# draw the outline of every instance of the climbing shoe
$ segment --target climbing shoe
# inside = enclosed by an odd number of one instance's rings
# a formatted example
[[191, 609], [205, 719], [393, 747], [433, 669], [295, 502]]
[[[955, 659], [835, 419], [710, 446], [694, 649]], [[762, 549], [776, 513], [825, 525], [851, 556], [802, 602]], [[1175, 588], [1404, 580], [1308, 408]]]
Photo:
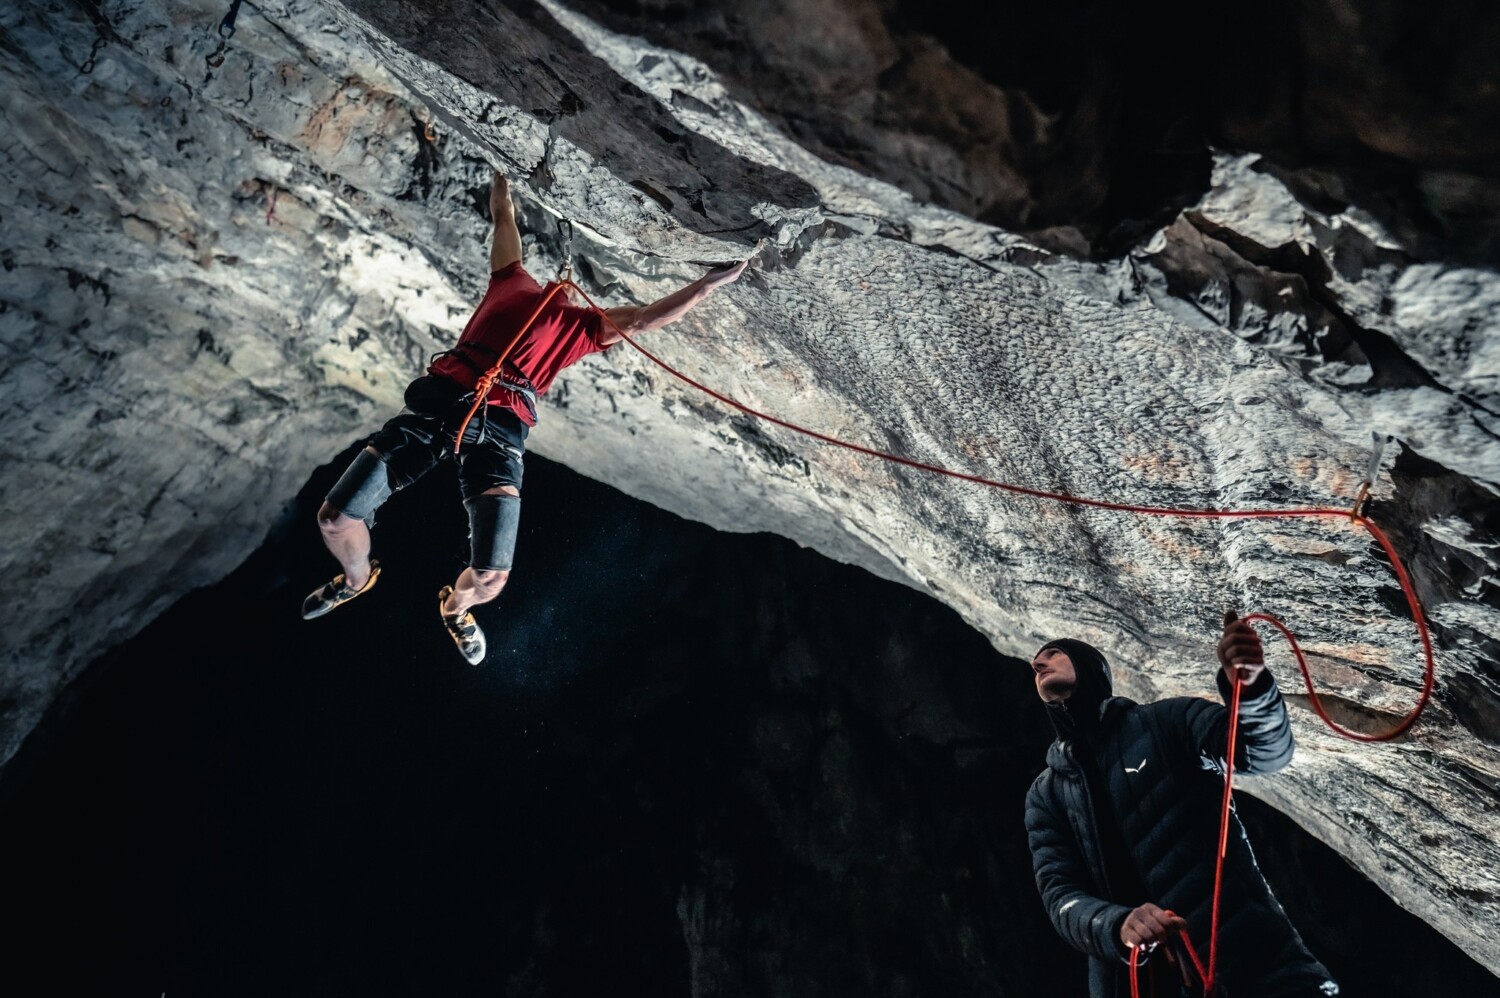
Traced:
[[344, 574], [339, 574], [308, 596], [304, 601], [302, 607], [302, 618], [308, 620], [323, 616], [339, 606], [370, 590], [375, 584], [381, 571], [379, 562], [373, 559], [370, 562], [370, 575], [363, 587], [359, 589], [354, 589], [346, 585]]
[[444, 625], [464, 659], [471, 665], [479, 665], [486, 657], [486, 639], [470, 610], [458, 615], [444, 614], [443, 609], [453, 591], [452, 586], [444, 586], [439, 593], [439, 612]]

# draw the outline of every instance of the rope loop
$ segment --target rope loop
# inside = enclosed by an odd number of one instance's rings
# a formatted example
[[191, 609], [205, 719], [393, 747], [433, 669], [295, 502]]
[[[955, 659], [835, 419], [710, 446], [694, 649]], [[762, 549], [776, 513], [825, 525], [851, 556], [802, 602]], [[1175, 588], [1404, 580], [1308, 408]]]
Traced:
[[[1183, 931], [1165, 944], [1170, 946], [1174, 942], [1182, 942], [1183, 949], [1200, 980], [1208, 981], [1208, 973], [1190, 937]], [[1139, 989], [1139, 964], [1141, 951], [1148, 947], [1131, 946], [1129, 957], [1131, 998], [1140, 998]], [[1163, 912], [1170, 917], [1176, 917], [1176, 913], [1169, 910]], [[1212, 993], [1206, 987], [1204, 993], [1205, 998]]]

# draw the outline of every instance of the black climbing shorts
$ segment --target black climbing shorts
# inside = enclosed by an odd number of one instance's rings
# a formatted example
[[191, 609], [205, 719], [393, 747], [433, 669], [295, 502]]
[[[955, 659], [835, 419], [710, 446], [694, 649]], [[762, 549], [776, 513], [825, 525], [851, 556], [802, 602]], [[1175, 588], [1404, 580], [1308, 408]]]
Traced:
[[[452, 457], [454, 437], [472, 401], [462, 388], [445, 378], [429, 375], [410, 383], [405, 394], [406, 406], [368, 441], [378, 457], [362, 449], [326, 497], [330, 506], [373, 527], [376, 510], [394, 493], [418, 480], [441, 461]], [[509, 558], [501, 547], [513, 548], [515, 532], [511, 526], [508, 539], [488, 534], [508, 531], [491, 516], [475, 517], [472, 500], [501, 485], [521, 489], [525, 440], [530, 429], [510, 409], [486, 405], [475, 414], [466, 431], [458, 459], [461, 495], [470, 511], [473, 565], [488, 569]]]

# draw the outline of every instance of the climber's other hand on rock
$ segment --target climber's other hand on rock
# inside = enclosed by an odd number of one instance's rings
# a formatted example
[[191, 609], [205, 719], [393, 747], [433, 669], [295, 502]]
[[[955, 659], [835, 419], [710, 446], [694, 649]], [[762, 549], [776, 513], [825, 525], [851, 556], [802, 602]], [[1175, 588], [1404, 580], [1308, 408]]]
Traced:
[[750, 262], [748, 259], [737, 263], [714, 268], [707, 273], [702, 280], [703, 286], [710, 290], [735, 282], [742, 274]]

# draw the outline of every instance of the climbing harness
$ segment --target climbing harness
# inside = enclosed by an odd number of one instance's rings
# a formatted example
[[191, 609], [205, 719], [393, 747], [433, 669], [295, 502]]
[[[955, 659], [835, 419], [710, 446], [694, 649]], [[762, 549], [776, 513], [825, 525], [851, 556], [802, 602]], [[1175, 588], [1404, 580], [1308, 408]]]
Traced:
[[536, 416], [537, 393], [529, 381], [517, 370], [521, 384], [505, 378], [503, 367], [514, 348], [529, 331], [553, 297], [566, 288], [577, 290], [606, 321], [610, 321], [605, 313], [572, 281], [573, 265], [574, 224], [565, 217], [560, 220], [559, 229], [564, 239], [558, 278], [526, 321], [498, 353], [495, 362], [477, 380], [474, 391], [474, 400], [455, 433], [453, 454], [457, 457], [461, 450], [464, 435], [474, 417], [486, 403], [490, 391], [497, 381], [522, 397], [534, 420]]
[[566, 288], [578, 289], [576, 285], [569, 279], [554, 284], [544, 293], [540, 302], [528, 318], [498, 353], [495, 363], [479, 377], [475, 385], [473, 402], [455, 433], [453, 453], [456, 457], [460, 453], [464, 435], [473, 418], [487, 402], [489, 393], [497, 380], [501, 380], [503, 366], [514, 348], [528, 332], [554, 297]]
[[243, 0], [232, 0], [230, 8], [217, 27], [218, 44], [214, 51], [206, 57], [207, 65], [211, 68], [218, 68], [223, 64], [228, 45], [236, 30], [235, 22]]

